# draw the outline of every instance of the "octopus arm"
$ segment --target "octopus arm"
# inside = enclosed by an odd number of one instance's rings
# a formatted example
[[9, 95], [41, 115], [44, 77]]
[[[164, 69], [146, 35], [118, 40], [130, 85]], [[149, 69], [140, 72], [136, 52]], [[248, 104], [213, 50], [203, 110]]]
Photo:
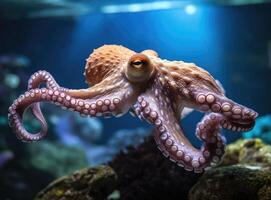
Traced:
[[246, 131], [250, 130], [254, 126], [258, 113], [251, 109], [237, 103], [226, 97], [223, 93], [219, 94], [210, 90], [191, 86], [190, 91], [191, 97], [188, 104], [190, 104], [191, 107], [203, 112], [211, 112], [216, 113], [224, 117], [221, 123], [222, 127], [234, 131]]
[[203, 146], [199, 149], [196, 148], [189, 142], [180, 126], [168, 99], [168, 95], [163, 92], [161, 87], [159, 84], [155, 84], [155, 86], [148, 90], [138, 98], [138, 100], [134, 107], [136, 112], [140, 118], [144, 118], [145, 119], [155, 126], [154, 136], [158, 147], [166, 157], [168, 157], [179, 165], [184, 167], [187, 170], [198, 172], [202, 172], [204, 168], [214, 163], [218, 163], [224, 153], [225, 139], [220, 134], [221, 127], [220, 122], [221, 118], [220, 115], [214, 113], [206, 115], [197, 126], [197, 131], [196, 131], [198, 138], [204, 142]]
[[[128, 111], [129, 107], [135, 103], [139, 91], [133, 87], [124, 79], [120, 77], [119, 81], [117, 76], [114, 80], [118, 83], [113, 84], [107, 78], [93, 87], [86, 89], [73, 90], [61, 87], [60, 87], [49, 73], [44, 71], [39, 71], [30, 78], [28, 86], [28, 91], [15, 100], [13, 104], [10, 106], [8, 115], [10, 124], [19, 139], [28, 142], [33, 142], [41, 139], [47, 134], [47, 123], [41, 111], [39, 103], [42, 102], [46, 102], [53, 103], [60, 106], [64, 109], [68, 109], [79, 113], [84, 116], [103, 116], [107, 117], [111, 115], [119, 116]], [[41, 124], [41, 130], [35, 134], [30, 133], [23, 127], [23, 113], [29, 108]], [[43, 88], [39, 88], [41, 84], [47, 85]]]

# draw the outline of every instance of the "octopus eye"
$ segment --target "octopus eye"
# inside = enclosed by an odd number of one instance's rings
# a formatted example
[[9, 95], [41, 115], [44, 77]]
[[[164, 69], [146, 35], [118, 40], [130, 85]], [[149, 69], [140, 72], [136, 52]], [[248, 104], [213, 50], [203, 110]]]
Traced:
[[140, 82], [149, 80], [151, 76], [153, 73], [154, 68], [150, 60], [146, 55], [142, 54], [135, 54], [130, 58], [128, 63], [125, 69], [125, 74], [128, 80], [132, 82]]
[[138, 69], [142, 68], [144, 64], [147, 64], [145, 63], [141, 60], [134, 60], [136, 61], [132, 61], [131, 64], [132, 66]]

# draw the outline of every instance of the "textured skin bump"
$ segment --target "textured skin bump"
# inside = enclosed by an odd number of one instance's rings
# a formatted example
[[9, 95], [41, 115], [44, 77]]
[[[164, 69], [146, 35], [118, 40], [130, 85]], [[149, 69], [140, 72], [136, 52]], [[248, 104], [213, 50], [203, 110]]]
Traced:
[[159, 73], [161, 75], [160, 79], [162, 84], [165, 85], [170, 85], [172, 89], [176, 90], [175, 91], [183, 88], [192, 86], [196, 88], [203, 88], [210, 89], [214, 92], [219, 94], [223, 94], [223, 90], [222, 89], [217, 83], [213, 77], [205, 70], [199, 67], [192, 63], [187, 63], [180, 61], [170, 61], [157, 59], [157, 69]]
[[88, 84], [93, 85], [94, 85], [102, 81], [105, 77], [106, 76], [110, 76], [111, 73], [114, 73], [114, 71], [120, 71], [122, 64], [124, 64], [125, 60], [131, 56], [135, 53], [127, 48], [117, 45], [106, 45], [94, 50], [94, 51], [89, 57], [86, 61], [85, 72], [86, 80]]

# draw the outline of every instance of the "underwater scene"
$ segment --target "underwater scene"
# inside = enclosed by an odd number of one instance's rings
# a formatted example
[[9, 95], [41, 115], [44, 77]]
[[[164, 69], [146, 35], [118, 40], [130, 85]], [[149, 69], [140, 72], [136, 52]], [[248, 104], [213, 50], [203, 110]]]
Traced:
[[271, 200], [271, 1], [267, 0], [124, 0], [23, 0], [0, 0], [0, 200], [192, 200]]

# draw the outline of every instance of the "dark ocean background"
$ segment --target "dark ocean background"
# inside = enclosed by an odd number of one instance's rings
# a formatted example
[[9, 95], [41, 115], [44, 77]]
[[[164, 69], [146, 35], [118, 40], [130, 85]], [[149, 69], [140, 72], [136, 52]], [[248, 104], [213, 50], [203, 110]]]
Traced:
[[[27, 144], [19, 142], [9, 129], [5, 121], [9, 104], [22, 92], [26, 89], [26, 81], [35, 71], [42, 70], [49, 71], [60, 85], [69, 88], [87, 88], [83, 74], [86, 59], [93, 50], [105, 44], [119, 44], [138, 52], [147, 49], [152, 49], [158, 52], [160, 57], [169, 60], [180, 60], [194, 63], [210, 72], [214, 77], [220, 81], [226, 91], [228, 97], [241, 104], [254, 109], [262, 116], [271, 113], [271, 4], [265, 4], [245, 5], [239, 6], [210, 3], [208, 4], [194, 4], [195, 11], [191, 13], [184, 8], [179, 7], [167, 9], [149, 10], [141, 12], [126, 12], [104, 13], [97, 10], [73, 16], [64, 14], [60, 17], [45, 15], [33, 17], [21, 16], [12, 17], [12, 13], [7, 17], [0, 14], [0, 66], [1, 66], [1, 56], [22, 57], [27, 60], [27, 66], [17, 70], [5, 70], [1, 67], [1, 77], [8, 73], [12, 73], [19, 77], [22, 83], [15, 94], [10, 95], [14, 88], [9, 88], [0, 93], [1, 105], [1, 133], [5, 144], [3, 149], [10, 149], [14, 154], [16, 159], [16, 150], [20, 158], [24, 156], [25, 149]], [[100, 148], [106, 145], [116, 132], [123, 132], [132, 133], [139, 128], [143, 130], [150, 130], [150, 126], [144, 122], [127, 114], [119, 118], [103, 119], [99, 118], [94, 122], [90, 122], [91, 126], [96, 126], [97, 139], [86, 136], [92, 142]], [[194, 112], [180, 122], [191, 142], [197, 146], [201, 144], [194, 135], [196, 124], [203, 117], [202, 113]], [[49, 126], [49, 140], [72, 144], [72, 138], [58, 137], [69, 123], [62, 120], [55, 123], [56, 128]], [[58, 119], [66, 115], [61, 109], [54, 106], [46, 105], [42, 109], [52, 108], [48, 113]], [[233, 142], [243, 135], [224, 130], [228, 143]], [[87, 144], [76, 143], [81, 149], [86, 150]], [[125, 133], [116, 140], [126, 140]], [[139, 137], [143, 139], [146, 133], [141, 133]], [[131, 141], [127, 144], [133, 144], [133, 138]], [[8, 191], [12, 192], [8, 184]], [[5, 10], [8, 14], [8, 5]], [[11, 8], [16, 11], [16, 6]], [[54, 132], [59, 132], [55, 136]], [[12, 168], [16, 171], [16, 167]]]

